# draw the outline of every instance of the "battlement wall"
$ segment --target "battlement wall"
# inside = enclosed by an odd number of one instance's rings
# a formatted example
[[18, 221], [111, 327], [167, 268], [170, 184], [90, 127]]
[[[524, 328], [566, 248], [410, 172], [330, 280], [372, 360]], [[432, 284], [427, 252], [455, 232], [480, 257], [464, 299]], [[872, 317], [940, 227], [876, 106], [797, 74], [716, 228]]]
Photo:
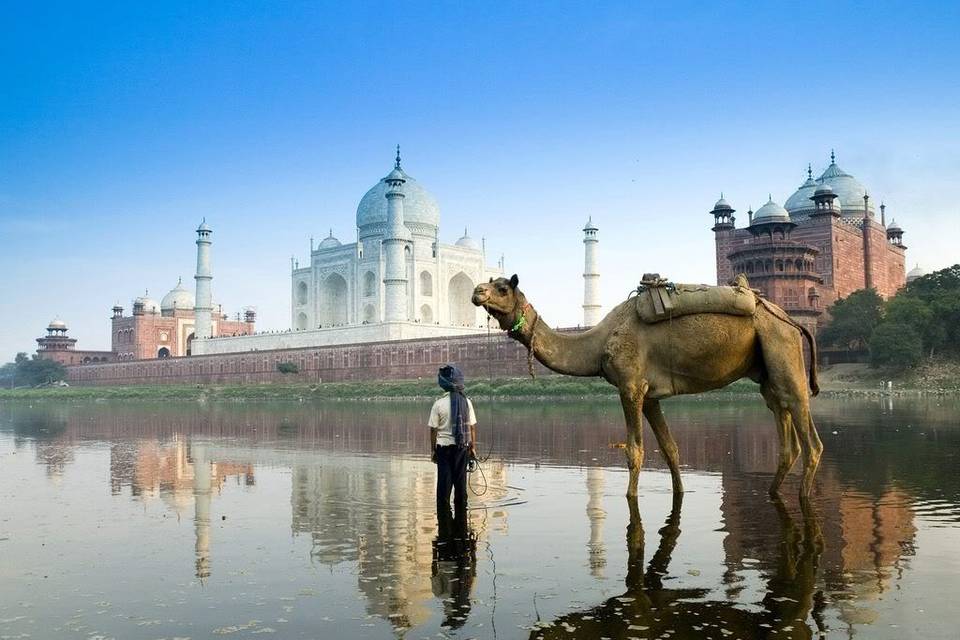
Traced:
[[[527, 350], [500, 330], [487, 335], [463, 336], [302, 348], [255, 351], [239, 353], [106, 363], [67, 367], [68, 381], [73, 386], [96, 386], [172, 384], [253, 384], [291, 382], [329, 382], [415, 379], [422, 377], [434, 377], [442, 364], [453, 363], [462, 368], [468, 378], [528, 376]], [[298, 374], [282, 374], [276, 367], [281, 363], [297, 364]], [[534, 360], [536, 375], [545, 375], [553, 373]], [[577, 331], [581, 329], [563, 329], [560, 331]]]

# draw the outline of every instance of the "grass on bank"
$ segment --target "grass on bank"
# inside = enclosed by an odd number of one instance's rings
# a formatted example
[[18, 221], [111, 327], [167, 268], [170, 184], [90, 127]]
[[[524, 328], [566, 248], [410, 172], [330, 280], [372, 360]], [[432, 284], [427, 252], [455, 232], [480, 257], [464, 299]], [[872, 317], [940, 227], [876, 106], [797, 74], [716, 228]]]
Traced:
[[[341, 400], [358, 400], [376, 398], [433, 398], [441, 393], [434, 379], [373, 382], [349, 382], [314, 384], [188, 385], [167, 385], [92, 387], [58, 387], [35, 389], [0, 390], [0, 399], [71, 399], [84, 400], [133, 399], [154, 400], [161, 399], [196, 400], [307, 400], [318, 399]], [[616, 397], [616, 389], [601, 379], [558, 376], [546, 376], [533, 380], [528, 378], [480, 379], [467, 382], [468, 395], [479, 397], [539, 398], [544, 397], [567, 398]], [[756, 392], [756, 385], [748, 381], [739, 381], [720, 392]]]

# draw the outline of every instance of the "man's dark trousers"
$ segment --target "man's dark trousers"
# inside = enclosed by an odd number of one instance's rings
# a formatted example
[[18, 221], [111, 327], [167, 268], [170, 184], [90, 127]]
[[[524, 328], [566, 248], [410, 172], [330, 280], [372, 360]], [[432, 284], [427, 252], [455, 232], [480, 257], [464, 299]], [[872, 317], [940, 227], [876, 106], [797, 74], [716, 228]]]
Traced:
[[454, 490], [454, 504], [456, 512], [460, 512], [466, 509], [467, 503], [467, 467], [469, 459], [469, 449], [465, 447], [459, 447], [455, 445], [437, 446], [437, 512], [449, 511], [451, 489]]

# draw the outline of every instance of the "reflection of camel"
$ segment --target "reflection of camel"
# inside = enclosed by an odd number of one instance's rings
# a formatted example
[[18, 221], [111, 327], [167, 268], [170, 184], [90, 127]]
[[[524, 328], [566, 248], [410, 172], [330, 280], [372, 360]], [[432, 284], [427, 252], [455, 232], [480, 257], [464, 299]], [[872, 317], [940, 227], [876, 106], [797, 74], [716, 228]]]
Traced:
[[782, 502], [774, 501], [781, 527], [780, 554], [778, 563], [766, 583], [767, 591], [757, 611], [729, 601], [706, 601], [709, 590], [700, 588], [664, 588], [670, 560], [678, 539], [682, 496], [677, 494], [670, 514], [660, 532], [660, 545], [644, 569], [644, 532], [636, 500], [628, 497], [630, 520], [627, 530], [628, 563], [625, 592], [585, 611], [568, 614], [546, 624], [538, 623], [529, 637], [537, 639], [571, 638], [570, 627], [575, 628], [576, 637], [592, 638], [665, 637], [663, 633], [680, 638], [774, 637], [779, 638], [811, 638], [814, 631], [805, 623], [811, 612], [820, 632], [824, 631], [820, 615], [821, 604], [814, 601], [816, 575], [822, 544], [819, 520], [811, 505], [802, 501], [803, 529], [798, 528]]
[[[627, 426], [628, 496], [636, 496], [639, 471], [643, 461], [642, 416], [646, 416], [670, 468], [674, 493], [682, 493], [677, 447], [658, 403], [663, 398], [721, 388], [746, 376], [761, 384], [761, 393], [776, 418], [781, 445], [779, 463], [770, 491], [774, 495], [802, 450], [805, 460], [800, 496], [809, 496], [823, 447], [810, 416], [808, 382], [803, 353], [803, 336], [809, 339], [815, 362], [815, 345], [808, 331], [795, 323], [778, 307], [760, 298], [753, 316], [706, 313], [687, 315], [648, 325], [640, 321], [633, 298], [619, 304], [593, 329], [573, 335], [554, 332], [527, 301], [514, 274], [511, 279], [499, 278], [477, 286], [472, 297], [473, 304], [484, 307], [514, 339], [524, 344], [541, 363], [555, 372], [576, 376], [601, 376], [618, 388]], [[818, 391], [815, 365], [811, 365], [809, 383], [814, 395]]]

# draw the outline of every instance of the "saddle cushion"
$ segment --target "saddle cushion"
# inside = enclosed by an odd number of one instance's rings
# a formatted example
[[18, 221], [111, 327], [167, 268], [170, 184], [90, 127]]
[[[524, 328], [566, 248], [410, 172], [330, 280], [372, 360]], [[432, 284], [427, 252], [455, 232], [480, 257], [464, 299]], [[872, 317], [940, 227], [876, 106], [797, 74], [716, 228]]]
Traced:
[[667, 284], [659, 286], [647, 287], [637, 296], [636, 309], [640, 318], [646, 325], [686, 315], [702, 313], [711, 313], [744, 316], [754, 315], [756, 307], [756, 294], [749, 288], [737, 286], [720, 286], [677, 284]]

